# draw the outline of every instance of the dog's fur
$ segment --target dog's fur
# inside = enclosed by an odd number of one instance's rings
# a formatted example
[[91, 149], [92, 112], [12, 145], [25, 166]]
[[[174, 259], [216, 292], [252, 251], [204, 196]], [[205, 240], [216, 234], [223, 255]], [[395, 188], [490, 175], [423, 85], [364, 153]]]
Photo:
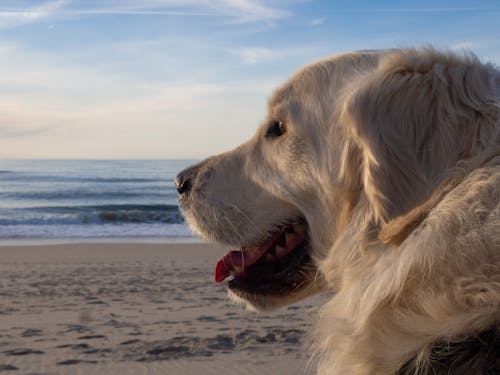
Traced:
[[[482, 63], [472, 54], [458, 54], [426, 48], [347, 53], [322, 60], [301, 70], [275, 92], [269, 102], [269, 116], [253, 138], [233, 151], [210, 158], [186, 171], [192, 184], [191, 192], [180, 200], [189, 225], [207, 239], [239, 246], [256, 242], [276, 223], [301, 214], [307, 220], [312, 256], [319, 271], [306, 288], [285, 296], [238, 295], [238, 299], [260, 309], [277, 307], [321, 290], [332, 296], [322, 309], [312, 337], [314, 354], [312, 361], [320, 374], [376, 375], [381, 374], [478, 374], [495, 373], [498, 350], [497, 329], [500, 325], [500, 74], [494, 66]], [[281, 121], [288, 126], [284, 135], [274, 140], [264, 136], [272, 121]]]

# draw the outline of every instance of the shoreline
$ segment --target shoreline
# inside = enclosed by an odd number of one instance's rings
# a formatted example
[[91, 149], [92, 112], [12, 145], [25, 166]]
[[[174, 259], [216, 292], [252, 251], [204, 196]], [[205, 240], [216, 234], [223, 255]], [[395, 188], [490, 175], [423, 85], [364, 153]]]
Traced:
[[[215, 264], [216, 259], [228, 250], [220, 246], [205, 244], [200, 242], [196, 243], [160, 243], [104, 242], [89, 242], [34, 244], [0, 244], [0, 264], [18, 263], [35, 264], [41, 263], [57, 265], [61, 263], [88, 264], [117, 263], [138, 262], [163, 264], [167, 268], [173, 261], [188, 267], [191, 263], [195, 266], [202, 266], [205, 262], [207, 271]], [[207, 276], [212, 277], [211, 271]]]
[[60, 245], [91, 244], [137, 244], [145, 244], [143, 245], [156, 244], [170, 245], [181, 244], [197, 244], [211, 246], [211, 245], [196, 237], [63, 237], [57, 238], [35, 237], [33, 238], [0, 238], [0, 247], [13, 246], [37, 246]]

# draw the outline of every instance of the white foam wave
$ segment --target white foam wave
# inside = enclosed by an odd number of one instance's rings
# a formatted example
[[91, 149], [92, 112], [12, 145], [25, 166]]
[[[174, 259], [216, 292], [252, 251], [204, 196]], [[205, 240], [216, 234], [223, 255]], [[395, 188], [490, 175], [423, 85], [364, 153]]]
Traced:
[[104, 225], [100, 224], [72, 225], [0, 225], [0, 239], [17, 239], [21, 238], [25, 239], [34, 238], [130, 238], [188, 238], [194, 236], [187, 226], [183, 224], [124, 224]]

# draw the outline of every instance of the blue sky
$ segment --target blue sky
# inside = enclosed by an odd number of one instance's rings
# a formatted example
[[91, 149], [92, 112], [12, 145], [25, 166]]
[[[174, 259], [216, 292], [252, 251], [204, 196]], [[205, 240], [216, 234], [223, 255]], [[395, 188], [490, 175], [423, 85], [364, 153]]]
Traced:
[[273, 88], [304, 64], [324, 56], [350, 50], [432, 45], [459, 50], [470, 49], [484, 60], [500, 65], [500, 3], [496, 1], [414, 1], [212, 0], [0, 0], [0, 158], [200, 158], [232, 148], [251, 136], [265, 115], [266, 101]]

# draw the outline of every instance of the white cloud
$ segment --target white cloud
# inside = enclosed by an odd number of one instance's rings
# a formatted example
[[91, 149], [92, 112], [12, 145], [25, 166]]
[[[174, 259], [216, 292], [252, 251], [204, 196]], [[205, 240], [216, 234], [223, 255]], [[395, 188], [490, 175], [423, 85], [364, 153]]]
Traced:
[[204, 157], [230, 148], [242, 142], [252, 134], [265, 113], [268, 82], [244, 81], [220, 84], [180, 81], [162, 81], [147, 83], [135, 80], [120, 72], [94, 68], [68, 61], [60, 56], [31, 51], [11, 44], [0, 50], [0, 71], [8, 71], [9, 75], [0, 75], [0, 157], [57, 158], [121, 158]]
[[105, 15], [130, 15], [197, 16], [226, 17], [237, 23], [246, 23], [276, 20], [290, 15], [289, 11], [269, 5], [257, 0], [154, 0], [132, 1], [128, 0], [103, 2], [103, 1], [54, 0], [43, 3], [37, 6], [22, 8], [0, 9], [0, 28], [10, 28], [50, 18], [63, 17], [79, 17]]
[[[105, 10], [101, 8], [102, 11], [111, 12], [139, 12], [153, 14], [169, 14], [169, 12], [174, 12], [181, 15], [212, 15], [225, 16], [233, 19], [238, 22], [254, 22], [266, 20], [272, 20], [286, 17], [290, 15], [288, 11], [275, 7], [258, 0], [207, 0], [203, 1], [195, 0], [149, 0], [140, 2], [134, 1], [128, 1], [114, 2], [115, 6], [110, 7]], [[96, 7], [92, 11], [99, 12], [100, 8]], [[180, 9], [185, 9], [185, 11], [180, 11]]]
[[236, 18], [237, 22], [252, 22], [266, 20], [274, 20], [286, 17], [290, 15], [290, 12], [263, 4], [261, 2], [252, 0], [218, 0], [218, 1], [209, 1], [210, 6]]
[[[44, 127], [28, 126], [24, 123], [21, 127], [17, 126], [5, 125], [0, 125], [0, 137], [5, 138], [14, 138], [31, 137], [38, 134], [45, 133], [53, 129], [50, 127]], [[5, 121], [5, 116], [0, 114], [0, 121]]]
[[28, 8], [18, 9], [0, 9], [0, 28], [8, 28], [34, 22], [54, 16], [65, 6], [70, 3], [71, 0], [56, 0], [42, 3], [42, 4]]
[[325, 23], [326, 19], [325, 17], [320, 17], [322, 18], [317, 18], [312, 20], [307, 24], [310, 26], [319, 26]]
[[465, 50], [471, 50], [476, 47], [476, 44], [470, 41], [462, 41], [451, 46], [451, 49], [460, 51]]
[[369, 8], [371, 7], [338, 9], [334, 10], [339, 13], [372, 13], [374, 12], [379, 13], [456, 13], [479, 12], [484, 12], [491, 11], [496, 12], [500, 9], [497, 7], [462, 7], [458, 6], [456, 7], [432, 7], [410, 8], [405, 7], [389, 8]]
[[246, 64], [254, 64], [267, 63], [277, 61], [282, 61], [286, 59], [292, 59], [300, 61], [304, 59], [307, 61], [313, 58], [317, 58], [322, 56], [326, 53], [331, 52], [331, 50], [327, 49], [321, 43], [313, 43], [315, 44], [303, 45], [298, 45], [284, 46], [274, 49], [265, 47], [245, 46], [235, 49], [229, 49], [228, 51], [237, 57]]
[[0, 115], [0, 123], [10, 124], [0, 127], [0, 148], [2, 156], [32, 158], [201, 158], [230, 149], [244, 141], [252, 134], [264, 116], [266, 96], [237, 89], [207, 85], [193, 85], [177, 83], [160, 87], [153, 87], [138, 93], [136, 98], [119, 98], [98, 104], [77, 104], [63, 106], [56, 101], [27, 97], [0, 98], [0, 106], [4, 112]]
[[280, 54], [272, 49], [259, 47], [243, 47], [234, 51], [234, 53], [244, 62], [248, 64], [255, 64], [265, 62], [267, 62], [278, 59], [280, 56]]
[[[0, 136], [2, 139], [7, 138], [23, 138], [37, 136], [51, 131], [66, 120], [63, 112], [54, 107], [51, 107], [39, 101], [27, 101], [18, 97], [0, 96], [0, 105], [2, 109], [0, 116]], [[7, 142], [12, 144], [12, 141]]]

